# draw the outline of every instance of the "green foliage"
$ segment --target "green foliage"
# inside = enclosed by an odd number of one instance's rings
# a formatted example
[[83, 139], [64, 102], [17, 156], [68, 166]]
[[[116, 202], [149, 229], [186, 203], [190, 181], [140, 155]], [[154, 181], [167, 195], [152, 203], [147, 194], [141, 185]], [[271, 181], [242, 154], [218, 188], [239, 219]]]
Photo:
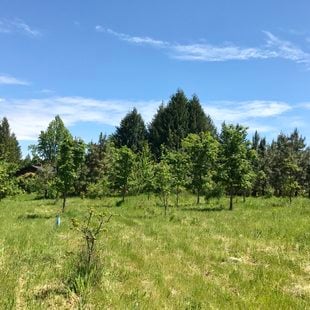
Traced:
[[116, 132], [112, 137], [113, 142], [114, 142], [116, 147], [126, 146], [135, 152], [142, 150], [144, 144], [147, 139], [147, 133], [145, 125], [141, 115], [138, 113], [136, 108], [135, 108], [125, 116], [120, 122], [120, 126], [116, 128]]
[[137, 193], [148, 193], [148, 197], [154, 189], [154, 183], [155, 163], [149, 147], [148, 144], [144, 144], [142, 151], [138, 154], [134, 163], [133, 172], [133, 180], [137, 189]]
[[111, 219], [112, 215], [108, 216], [102, 213], [98, 213], [92, 208], [88, 210], [88, 216], [81, 222], [76, 218], [71, 219], [73, 228], [81, 234], [84, 240], [85, 247], [84, 245], [78, 254], [78, 259], [69, 278], [68, 283], [70, 289], [83, 298], [82, 304], [84, 304], [90, 289], [94, 285], [99, 281], [102, 274], [102, 267], [98, 258], [96, 246], [98, 240], [104, 231], [106, 231], [106, 225]]
[[101, 133], [99, 137], [99, 139], [97, 143], [89, 143], [87, 149], [87, 153], [85, 159], [85, 165], [87, 170], [86, 174], [86, 178], [87, 182], [92, 183], [96, 183], [104, 174], [106, 169], [106, 165], [105, 161], [106, 157], [107, 145], [108, 144], [106, 136]]
[[188, 102], [188, 133], [200, 134], [202, 132], [206, 132], [206, 131], [210, 132], [213, 137], [216, 137], [217, 133], [217, 131], [215, 126], [210, 116], [205, 114], [205, 113], [200, 103], [198, 96], [194, 95]]
[[84, 159], [85, 153], [85, 146], [82, 140], [78, 139], [74, 140], [68, 135], [63, 141], [60, 146], [58, 160], [57, 178], [56, 185], [58, 190], [62, 193], [63, 199], [63, 205], [62, 209], [64, 213], [66, 203], [66, 199], [68, 194], [72, 188], [77, 177], [77, 173], [79, 168], [82, 164]]
[[173, 186], [171, 170], [169, 164], [164, 160], [162, 160], [156, 165], [155, 170], [155, 189], [165, 210], [165, 214], [166, 216], [168, 205], [169, 207], [169, 197]]
[[8, 163], [15, 164], [17, 165], [20, 164], [21, 158], [21, 152], [19, 144], [14, 133], [11, 133], [9, 123], [6, 117], [4, 117], [0, 122], [0, 160], [2, 160]]
[[35, 173], [30, 173], [27, 173], [18, 177], [17, 178], [17, 183], [20, 189], [27, 193], [32, 193], [36, 192], [38, 183], [37, 181], [37, 177]]
[[197, 96], [195, 96], [189, 101], [182, 90], [178, 90], [170, 99], [167, 106], [161, 105], [153, 119], [149, 127], [149, 140], [153, 152], [159, 159], [161, 152], [161, 146], [164, 145], [169, 149], [178, 150], [181, 148], [181, 141], [190, 133], [199, 133], [207, 130], [214, 134], [216, 130], [210, 118], [206, 116], [200, 104]]
[[122, 200], [124, 203], [126, 193], [130, 190], [130, 186], [131, 186], [130, 182], [132, 178], [134, 163], [135, 159], [135, 155], [131, 149], [123, 145], [121, 148], [116, 148], [112, 146], [109, 151], [109, 155], [111, 159], [111, 166], [109, 172], [109, 181], [113, 189], [120, 192], [122, 196]]
[[272, 143], [270, 150], [270, 182], [278, 196], [288, 196], [290, 200], [297, 193], [300, 188], [300, 184], [303, 184], [304, 176], [305, 175], [303, 171], [307, 171], [307, 161], [303, 161], [305, 150], [304, 152], [305, 145], [304, 141], [305, 139], [300, 136], [296, 129], [291, 135], [287, 136], [282, 133], [277, 137], [277, 140]]
[[93, 209], [89, 209], [87, 217], [84, 222], [80, 222], [75, 218], [72, 219], [73, 226], [77, 231], [81, 232], [86, 246], [85, 252], [86, 256], [86, 266], [89, 271], [92, 266], [92, 260], [95, 253], [95, 245], [97, 240], [104, 230], [106, 231], [105, 225], [111, 220], [112, 215], [107, 216], [106, 214], [102, 213], [98, 213]]
[[217, 171], [216, 165], [218, 153], [219, 145], [217, 140], [208, 132], [205, 132], [200, 134], [191, 134], [182, 141], [183, 148], [189, 159], [189, 169], [188, 169], [190, 180], [190, 187], [196, 192], [197, 196], [197, 203], [201, 202], [200, 201], [200, 195], [205, 193], [207, 188], [211, 190], [213, 182], [214, 177]]
[[39, 197], [42, 197], [46, 199], [51, 198], [56, 198], [57, 196], [56, 176], [56, 172], [55, 168], [51, 165], [47, 163], [46, 163], [38, 170], [34, 179], [35, 185], [34, 191], [38, 193]]
[[245, 127], [238, 125], [227, 125], [223, 123], [220, 138], [220, 142], [219, 177], [230, 197], [230, 202], [229, 209], [232, 210], [233, 206], [233, 196], [239, 191], [243, 191], [249, 188], [254, 177], [254, 175], [251, 164], [251, 157], [254, 156], [250, 153], [248, 140], [246, 140], [247, 132]]
[[67, 139], [70, 135], [68, 130], [59, 116], [57, 115], [54, 120], [50, 122], [46, 131], [41, 131], [38, 140], [38, 145], [33, 149], [39, 156], [43, 161], [55, 167], [57, 166], [57, 162], [59, 154], [59, 150], [65, 139]]
[[226, 197], [216, 200], [211, 199], [208, 204], [195, 205], [195, 196], [183, 194], [182, 199], [182, 208], [171, 208], [164, 220], [153, 196], [148, 201], [146, 195], [131, 196], [126, 199], [123, 208], [119, 208], [106, 227], [108, 232], [104, 232], [96, 239], [94, 261], [98, 267], [92, 273], [89, 280], [85, 278], [86, 268], [79, 253], [85, 254], [86, 244], [82, 233], [72, 229], [71, 218], [76, 218], [83, 224], [90, 207], [100, 214], [104, 210], [115, 213], [116, 207], [106, 209], [105, 204], [114, 206], [118, 198], [110, 197], [103, 201], [69, 197], [68, 202], [74, 207], [61, 216], [62, 222], [59, 228], [55, 230], [55, 206], [51, 200], [35, 200], [29, 195], [5, 199], [0, 204], [0, 255], [1, 259], [0, 280], [0, 309], [51, 309], [104, 309], [108, 307], [118, 309], [184, 309], [191, 307], [222, 309], [308, 309], [310, 303], [309, 288], [309, 199], [298, 197], [290, 205], [285, 198], [248, 198], [244, 204], [239, 198], [234, 206], [235, 212], [229, 212], [220, 207], [227, 203]]
[[94, 199], [97, 198], [101, 199], [108, 196], [110, 193], [109, 185], [110, 186], [107, 176], [104, 176], [95, 183], [89, 183], [87, 187], [86, 193], [86, 197]]
[[6, 163], [1, 161], [0, 164], [0, 200], [1, 200], [7, 196], [12, 194], [14, 190], [14, 186], [10, 178], [9, 169], [9, 165]]
[[188, 159], [185, 153], [181, 151], [167, 151], [163, 156], [163, 160], [167, 162], [170, 167], [171, 177], [171, 182], [172, 188], [176, 189], [175, 190], [176, 196], [176, 205], [178, 208], [179, 204], [179, 197], [181, 190], [187, 183], [188, 167], [189, 169]]

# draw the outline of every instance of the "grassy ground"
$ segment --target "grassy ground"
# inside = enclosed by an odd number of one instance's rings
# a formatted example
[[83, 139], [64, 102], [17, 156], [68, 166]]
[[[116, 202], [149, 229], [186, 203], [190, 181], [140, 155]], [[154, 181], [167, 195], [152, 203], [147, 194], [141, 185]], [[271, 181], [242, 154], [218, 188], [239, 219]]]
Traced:
[[[48, 200], [34, 200], [29, 195], [13, 199], [3, 200], [0, 205], [0, 309], [107, 309], [295, 309], [310, 309], [310, 201], [306, 199], [294, 200], [291, 206], [283, 199], [248, 199], [244, 204], [240, 198], [232, 212], [226, 210], [227, 200], [215, 201], [208, 205], [202, 204], [197, 207], [194, 203], [195, 197], [186, 197], [179, 208], [170, 208], [164, 218], [163, 209], [156, 205], [154, 197], [149, 201], [146, 196], [130, 197], [121, 207], [116, 206], [117, 199], [111, 198], [105, 200], [69, 199], [66, 212], [61, 218], [62, 222], [59, 228], [55, 228], [55, 216], [62, 202], [55, 203]], [[71, 217], [83, 219], [89, 206], [115, 214], [107, 227], [107, 232], [97, 241], [98, 263], [101, 268], [97, 275], [97, 283], [87, 286], [83, 280], [75, 279], [78, 290], [69, 289], [68, 279], [72, 279], [77, 263], [77, 256], [83, 244], [82, 236], [71, 228]]]

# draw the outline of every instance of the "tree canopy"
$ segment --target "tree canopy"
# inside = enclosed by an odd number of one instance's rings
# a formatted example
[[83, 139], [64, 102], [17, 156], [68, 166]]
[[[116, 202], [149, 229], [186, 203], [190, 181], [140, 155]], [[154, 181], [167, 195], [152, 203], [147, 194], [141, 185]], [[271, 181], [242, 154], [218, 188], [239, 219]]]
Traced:
[[210, 117], [206, 115], [201, 106], [198, 97], [196, 96], [189, 100], [181, 89], [174, 93], [165, 107], [163, 103], [159, 108], [157, 112], [149, 126], [149, 142], [153, 152], [158, 158], [161, 152], [161, 146], [163, 145], [170, 149], [179, 150], [181, 147], [181, 141], [190, 133], [197, 133], [208, 131], [213, 135], [216, 133], [216, 129]]
[[125, 116], [120, 122], [120, 126], [116, 127], [116, 132], [113, 134], [112, 139], [115, 145], [115, 146], [119, 147], [126, 146], [131, 149], [135, 152], [142, 150], [143, 145], [147, 139], [147, 133], [145, 125], [141, 115], [138, 112], [136, 108], [135, 108]]

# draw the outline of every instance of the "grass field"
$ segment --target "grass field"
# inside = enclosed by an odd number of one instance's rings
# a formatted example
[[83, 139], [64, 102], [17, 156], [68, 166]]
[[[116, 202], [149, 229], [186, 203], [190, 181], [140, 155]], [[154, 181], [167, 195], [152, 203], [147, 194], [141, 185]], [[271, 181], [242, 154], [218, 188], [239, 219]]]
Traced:
[[[61, 227], [55, 228], [55, 216], [62, 203], [49, 200], [35, 200], [30, 195], [3, 200], [0, 204], [0, 309], [156, 309], [310, 309], [310, 200], [298, 198], [290, 206], [287, 201], [274, 198], [238, 200], [233, 211], [226, 211], [227, 200], [216, 201], [198, 206], [194, 205], [195, 197], [187, 196], [179, 208], [170, 208], [165, 218], [161, 207], [155, 204], [155, 199], [148, 200], [145, 196], [129, 197], [121, 207], [116, 206], [117, 198], [109, 198], [105, 200], [69, 199], [66, 212], [61, 218]], [[88, 285], [76, 278], [77, 290], [71, 290], [68, 282], [76, 268], [78, 255], [83, 247], [83, 240], [80, 234], [71, 228], [71, 217], [84, 218], [88, 206], [114, 214], [105, 232], [97, 242], [97, 265], [101, 266], [97, 276], [97, 282]]]

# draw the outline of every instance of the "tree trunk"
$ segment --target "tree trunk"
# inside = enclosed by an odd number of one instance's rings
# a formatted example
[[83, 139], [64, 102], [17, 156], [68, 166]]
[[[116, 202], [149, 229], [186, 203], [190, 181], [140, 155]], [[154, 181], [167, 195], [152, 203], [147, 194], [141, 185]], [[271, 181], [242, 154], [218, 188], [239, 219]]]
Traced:
[[233, 209], [233, 192], [231, 188], [230, 192], [230, 196], [229, 209], [231, 212]]
[[66, 193], [67, 192], [63, 193], [63, 200], [62, 213], [64, 213], [66, 204], [66, 197], [67, 199], [66, 195], [67, 197]]
[[164, 213], [166, 217], [167, 211], [168, 201], [168, 197], [164, 197]]
[[122, 194], [122, 202], [126, 201], [125, 200], [126, 187], [123, 187]]
[[197, 193], [197, 199], [196, 204], [199, 204], [200, 202], [200, 192], [198, 188]]

